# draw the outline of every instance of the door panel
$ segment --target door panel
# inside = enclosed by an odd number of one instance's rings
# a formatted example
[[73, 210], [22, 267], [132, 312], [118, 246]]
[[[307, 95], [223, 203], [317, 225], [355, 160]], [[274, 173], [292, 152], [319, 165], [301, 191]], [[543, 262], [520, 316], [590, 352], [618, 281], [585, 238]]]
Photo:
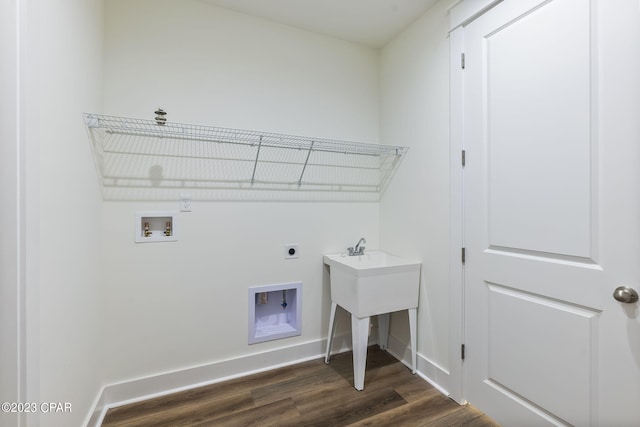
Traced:
[[531, 294], [497, 284], [487, 284], [489, 294], [489, 325], [488, 360], [489, 370], [487, 380], [493, 382], [495, 387], [501, 387], [506, 394], [515, 394], [575, 425], [587, 425], [590, 408], [590, 378], [594, 368], [593, 357], [595, 353], [595, 324], [598, 312], [538, 295]]
[[465, 326], [464, 397], [504, 425], [638, 425], [640, 408], [631, 402], [640, 402], [640, 306], [613, 301], [613, 289], [624, 284], [640, 290], [640, 173], [637, 166], [640, 157], [640, 10], [637, 1], [537, 0], [505, 0], [464, 27], [465, 60], [464, 79], [464, 145], [467, 161], [464, 170], [464, 238], [467, 256], [464, 270]]
[[[579, 7], [583, 1], [552, 1], [520, 16], [483, 36], [480, 62], [485, 65], [483, 88], [485, 92], [483, 106], [486, 112], [483, 125], [487, 147], [489, 242], [491, 246], [589, 258], [591, 251], [591, 139], [590, 110], [591, 102], [589, 20], [588, 7]], [[569, 31], [566, 20], [570, 16], [572, 21]]]

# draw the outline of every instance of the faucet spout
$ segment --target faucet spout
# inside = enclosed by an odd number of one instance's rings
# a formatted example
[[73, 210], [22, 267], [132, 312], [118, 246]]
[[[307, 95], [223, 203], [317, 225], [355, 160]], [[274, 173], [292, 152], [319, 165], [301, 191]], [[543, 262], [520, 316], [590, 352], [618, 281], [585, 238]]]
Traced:
[[363, 255], [364, 253], [365, 247], [363, 246], [359, 246], [363, 243], [366, 243], [366, 240], [363, 236], [354, 247], [352, 247], [348, 248], [348, 254], [351, 256]]

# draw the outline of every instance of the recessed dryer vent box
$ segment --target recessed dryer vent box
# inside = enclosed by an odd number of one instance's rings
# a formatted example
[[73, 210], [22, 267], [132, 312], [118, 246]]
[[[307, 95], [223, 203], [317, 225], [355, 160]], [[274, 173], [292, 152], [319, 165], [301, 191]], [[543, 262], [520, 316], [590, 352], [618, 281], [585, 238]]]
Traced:
[[141, 243], [148, 242], [169, 242], [178, 240], [176, 222], [177, 212], [166, 212], [155, 211], [151, 212], [136, 212], [134, 231], [135, 229], [135, 242]]
[[248, 343], [251, 344], [283, 338], [301, 335], [301, 322], [302, 282], [296, 282], [283, 284], [249, 287], [249, 330]]

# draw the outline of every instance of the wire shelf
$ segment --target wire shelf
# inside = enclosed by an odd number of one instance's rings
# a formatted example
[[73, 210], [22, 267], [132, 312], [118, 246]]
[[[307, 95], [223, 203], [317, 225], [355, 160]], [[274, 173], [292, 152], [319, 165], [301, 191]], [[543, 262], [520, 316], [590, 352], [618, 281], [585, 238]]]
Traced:
[[[265, 195], [264, 191], [279, 192], [281, 198], [315, 200], [314, 193], [324, 200], [378, 200], [408, 148], [404, 147], [361, 143], [263, 132], [168, 122], [160, 125], [154, 120], [137, 119], [85, 113], [84, 117], [105, 198], [175, 199], [175, 191], [198, 190], [201, 198], [259, 198], [278, 199], [276, 194]], [[144, 189], [152, 189], [145, 198]], [[239, 189], [252, 194], [238, 194]], [[302, 198], [299, 193], [309, 193]]]

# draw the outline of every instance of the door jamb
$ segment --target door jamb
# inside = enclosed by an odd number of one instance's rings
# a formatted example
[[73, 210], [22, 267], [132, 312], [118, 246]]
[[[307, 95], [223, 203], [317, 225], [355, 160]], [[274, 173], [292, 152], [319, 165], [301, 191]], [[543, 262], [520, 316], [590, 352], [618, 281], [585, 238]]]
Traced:
[[465, 320], [464, 265], [461, 254], [464, 243], [464, 189], [462, 155], [464, 148], [464, 60], [462, 56], [464, 52], [464, 27], [504, 0], [460, 0], [452, 5], [449, 11], [449, 21], [450, 64], [449, 75], [450, 97], [450, 267], [450, 381], [449, 393], [452, 399], [461, 404], [466, 404], [464, 381], [464, 367], [462, 346], [465, 338]]
[[461, 66], [461, 56], [464, 40], [463, 36], [464, 28], [459, 27], [449, 33], [450, 53], [450, 221], [450, 385], [449, 390], [451, 398], [461, 404], [465, 404], [463, 377], [463, 361], [461, 353], [461, 347], [464, 343], [464, 269], [461, 257], [461, 250], [464, 245], [464, 216], [462, 151], [463, 147], [463, 70]]

